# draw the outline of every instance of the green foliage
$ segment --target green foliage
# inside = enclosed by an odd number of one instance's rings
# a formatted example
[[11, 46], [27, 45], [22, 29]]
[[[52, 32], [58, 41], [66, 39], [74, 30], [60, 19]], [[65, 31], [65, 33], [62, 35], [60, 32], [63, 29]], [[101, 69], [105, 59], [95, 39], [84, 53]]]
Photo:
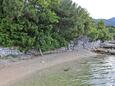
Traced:
[[[58, 21], [59, 17], [57, 16], [55, 12], [48, 8], [54, 4], [59, 3], [58, 0], [55, 0], [54, 2], [50, 0], [47, 1], [43, 0], [33, 0], [28, 2], [30, 3], [27, 3], [22, 0], [15, 0], [17, 1], [11, 0], [2, 0], [1, 3], [0, 10], [2, 10], [0, 13], [0, 14], [4, 16], [1, 16], [0, 25], [0, 45], [3, 46], [10, 47], [14, 46], [20, 49], [21, 50], [28, 51], [26, 50], [32, 49], [34, 48], [39, 50], [40, 48], [45, 51], [46, 50], [52, 49], [56, 46], [51, 44], [57, 42], [56, 39], [53, 39], [51, 33], [52, 30], [55, 24], [59, 22]], [[59, 44], [58, 47], [60, 46]], [[40, 8], [37, 8], [38, 7]]]
[[110, 33], [113, 40], [115, 39], [115, 27], [110, 26], [108, 27], [107, 27], [109, 31], [109, 33]]
[[1, 10], [3, 14], [1, 15], [4, 15], [6, 17], [7, 16], [13, 18], [17, 16], [20, 16], [22, 13], [24, 6], [23, 0], [1, 0], [1, 9], [0, 10]]
[[59, 32], [61, 36], [65, 38], [65, 40], [69, 42], [69, 41], [73, 40], [79, 36], [83, 35], [81, 36], [87, 35], [87, 33], [90, 28], [90, 23], [92, 23], [92, 19], [90, 18], [88, 13], [87, 11], [76, 4], [71, 1], [73, 0], [61, 0], [61, 4], [59, 5], [57, 9], [55, 9], [55, 11], [59, 17], [60, 17], [59, 22], [55, 28], [56, 29], [55, 31]]
[[98, 35], [98, 39], [102, 40], [102, 41], [106, 40], [110, 40], [111, 38], [111, 36], [107, 28], [106, 29], [100, 30], [99, 29]]
[[[103, 21], [99, 21], [97, 25], [97, 28], [93, 26], [95, 28], [90, 29], [88, 35], [91, 39], [95, 41], [96, 40], [100, 40], [105, 41], [103, 40], [108, 40], [112, 39], [112, 37], [108, 29], [109, 28], [106, 28]], [[96, 25], [95, 24], [95, 26], [96, 26]]]
[[26, 52], [27, 51], [33, 49], [45, 51], [53, 49], [62, 47], [67, 45], [67, 42], [71, 42], [70, 41], [75, 39], [80, 36], [88, 36], [93, 40], [102, 39], [100, 40], [105, 40], [110, 39], [110, 35], [111, 36], [109, 33], [113, 30], [111, 29], [107, 30], [103, 23], [101, 20], [98, 24], [96, 28], [96, 26], [93, 22], [87, 11], [79, 6], [72, 2], [72, 0], [28, 0], [28, 3], [27, 0], [0, 0], [0, 46], [11, 47], [17, 47], [18, 49]]
[[106, 40], [110, 40], [111, 38], [111, 36], [108, 29], [106, 28], [103, 21], [99, 21], [98, 24], [98, 28], [97, 26], [98, 32], [98, 39], [102, 40], [102, 41]]
[[94, 41], [98, 39], [98, 30], [95, 28], [93, 27], [89, 30], [88, 37], [90, 37], [92, 41]]
[[98, 27], [97, 28], [101, 30], [106, 28], [105, 27], [105, 26], [103, 21], [101, 19], [98, 23]]

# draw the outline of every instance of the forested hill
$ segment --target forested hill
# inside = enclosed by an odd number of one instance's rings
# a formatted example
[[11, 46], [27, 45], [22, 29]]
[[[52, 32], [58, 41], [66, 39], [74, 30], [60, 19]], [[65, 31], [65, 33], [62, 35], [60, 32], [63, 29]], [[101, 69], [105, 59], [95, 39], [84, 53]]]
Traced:
[[106, 26], [114, 26], [115, 28], [115, 17], [108, 19], [94, 19], [94, 21], [99, 22], [97, 21], [103, 20]]
[[115, 17], [112, 18], [104, 21], [104, 22], [106, 26], [114, 26], [115, 28]]
[[88, 11], [83, 8], [75, 3], [72, 2], [72, 0], [0, 0], [0, 46], [9, 47], [14, 47], [25, 52], [32, 49], [45, 51], [53, 49], [62, 47], [67, 45], [69, 43], [68, 42], [76, 40], [78, 37], [82, 37], [85, 36], [89, 37], [92, 41], [100, 39], [101, 40], [106, 40], [111, 39], [112, 36], [111, 35], [108, 29], [105, 27], [103, 22], [102, 21], [98, 22], [98, 26], [94, 23], [92, 18], [90, 17]]

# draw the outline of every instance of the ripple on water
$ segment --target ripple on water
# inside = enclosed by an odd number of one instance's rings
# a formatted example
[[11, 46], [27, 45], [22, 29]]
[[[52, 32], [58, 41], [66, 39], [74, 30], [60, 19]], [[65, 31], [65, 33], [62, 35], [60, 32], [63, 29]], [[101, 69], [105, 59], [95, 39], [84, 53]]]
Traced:
[[92, 61], [92, 59], [90, 63], [90, 59], [88, 63], [90, 64], [90, 70], [89, 70], [91, 74], [89, 81], [91, 85], [92, 86], [115, 86], [115, 57], [113, 56], [107, 56], [109, 57], [104, 57], [104, 59], [96, 58], [94, 60], [95, 62]]

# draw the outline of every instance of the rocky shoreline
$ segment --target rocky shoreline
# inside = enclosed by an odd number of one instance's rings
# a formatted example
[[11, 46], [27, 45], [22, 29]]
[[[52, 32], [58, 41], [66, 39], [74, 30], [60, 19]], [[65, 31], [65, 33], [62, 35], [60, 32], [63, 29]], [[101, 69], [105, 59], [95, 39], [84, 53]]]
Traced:
[[[90, 51], [103, 54], [115, 54], [115, 50], [113, 49], [105, 49], [106, 46], [111, 48], [110, 44], [111, 42], [111, 45], [115, 45], [115, 41], [112, 41], [106, 42], [102, 44], [101, 45], [101, 41], [97, 40], [99, 41], [91, 42], [89, 42], [87, 38], [83, 38], [79, 40], [78, 39], [77, 43], [72, 43], [74, 42], [69, 43], [67, 48], [65, 47], [64, 47], [57, 49], [45, 52], [44, 51], [42, 55], [40, 52], [33, 50], [25, 54], [24, 52], [20, 52], [19, 50], [12, 48], [5, 48], [1, 47], [0, 50], [0, 63], [15, 62], [15, 61], [24, 60], [30, 59], [43, 55], [53, 54], [57, 53], [61, 53], [71, 51], [75, 51], [79, 52], [77, 51], [83, 52], [80, 50], [85, 50], [83, 49]], [[109, 43], [109, 45], [106, 44]]]
[[56, 65], [62, 64], [68, 62], [75, 61], [76, 59], [76, 61], [80, 59], [80, 58], [95, 57], [98, 55], [96, 54], [84, 49], [80, 49], [79, 51], [69, 51], [61, 53], [58, 53], [46, 55], [40, 56], [33, 59], [27, 60], [22, 60], [17, 62], [13, 62], [8, 64], [1, 64], [0, 67], [1, 65], [0, 70], [0, 86], [9, 86], [7, 85], [12, 83], [11, 82], [13, 83], [14, 82], [17, 80], [17, 81], [21, 79], [26, 76], [28, 76], [36, 72], [37, 71], [44, 70], [44, 69], [52, 67]]
[[106, 42], [105, 41], [102, 45], [101, 43], [101, 47], [93, 50], [94, 52], [104, 54], [115, 55], [115, 41], [110, 41]]
[[[25, 54], [25, 53], [19, 51], [19, 50], [12, 48], [5, 48], [1, 47], [0, 50], [0, 62], [5, 63], [9, 62], [13, 62], [21, 60], [33, 59], [31, 58], [37, 57], [42, 55], [40, 52], [33, 50]], [[77, 43], [69, 43], [68, 45], [69, 47], [68, 48], [64, 47], [57, 49], [45, 52], [43, 52], [43, 55], [52, 54], [57, 53], [61, 53], [71, 51], [77, 51], [77, 52], [83, 49], [85, 49], [89, 51], [96, 48], [100, 46], [100, 41], [90, 42], [89, 43], [87, 38], [83, 38], [78, 40], [77, 39]]]

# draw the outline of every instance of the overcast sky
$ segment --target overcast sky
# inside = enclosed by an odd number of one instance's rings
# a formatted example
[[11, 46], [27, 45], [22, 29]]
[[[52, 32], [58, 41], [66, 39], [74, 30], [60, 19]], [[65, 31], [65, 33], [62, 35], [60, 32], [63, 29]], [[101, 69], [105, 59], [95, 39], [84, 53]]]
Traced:
[[103, 18], [108, 19], [112, 17], [115, 17], [115, 0], [72, 0], [75, 2], [79, 4], [80, 5], [82, 6], [80, 7], [86, 8], [88, 12], [89, 12], [91, 17], [98, 19], [99, 18]]

